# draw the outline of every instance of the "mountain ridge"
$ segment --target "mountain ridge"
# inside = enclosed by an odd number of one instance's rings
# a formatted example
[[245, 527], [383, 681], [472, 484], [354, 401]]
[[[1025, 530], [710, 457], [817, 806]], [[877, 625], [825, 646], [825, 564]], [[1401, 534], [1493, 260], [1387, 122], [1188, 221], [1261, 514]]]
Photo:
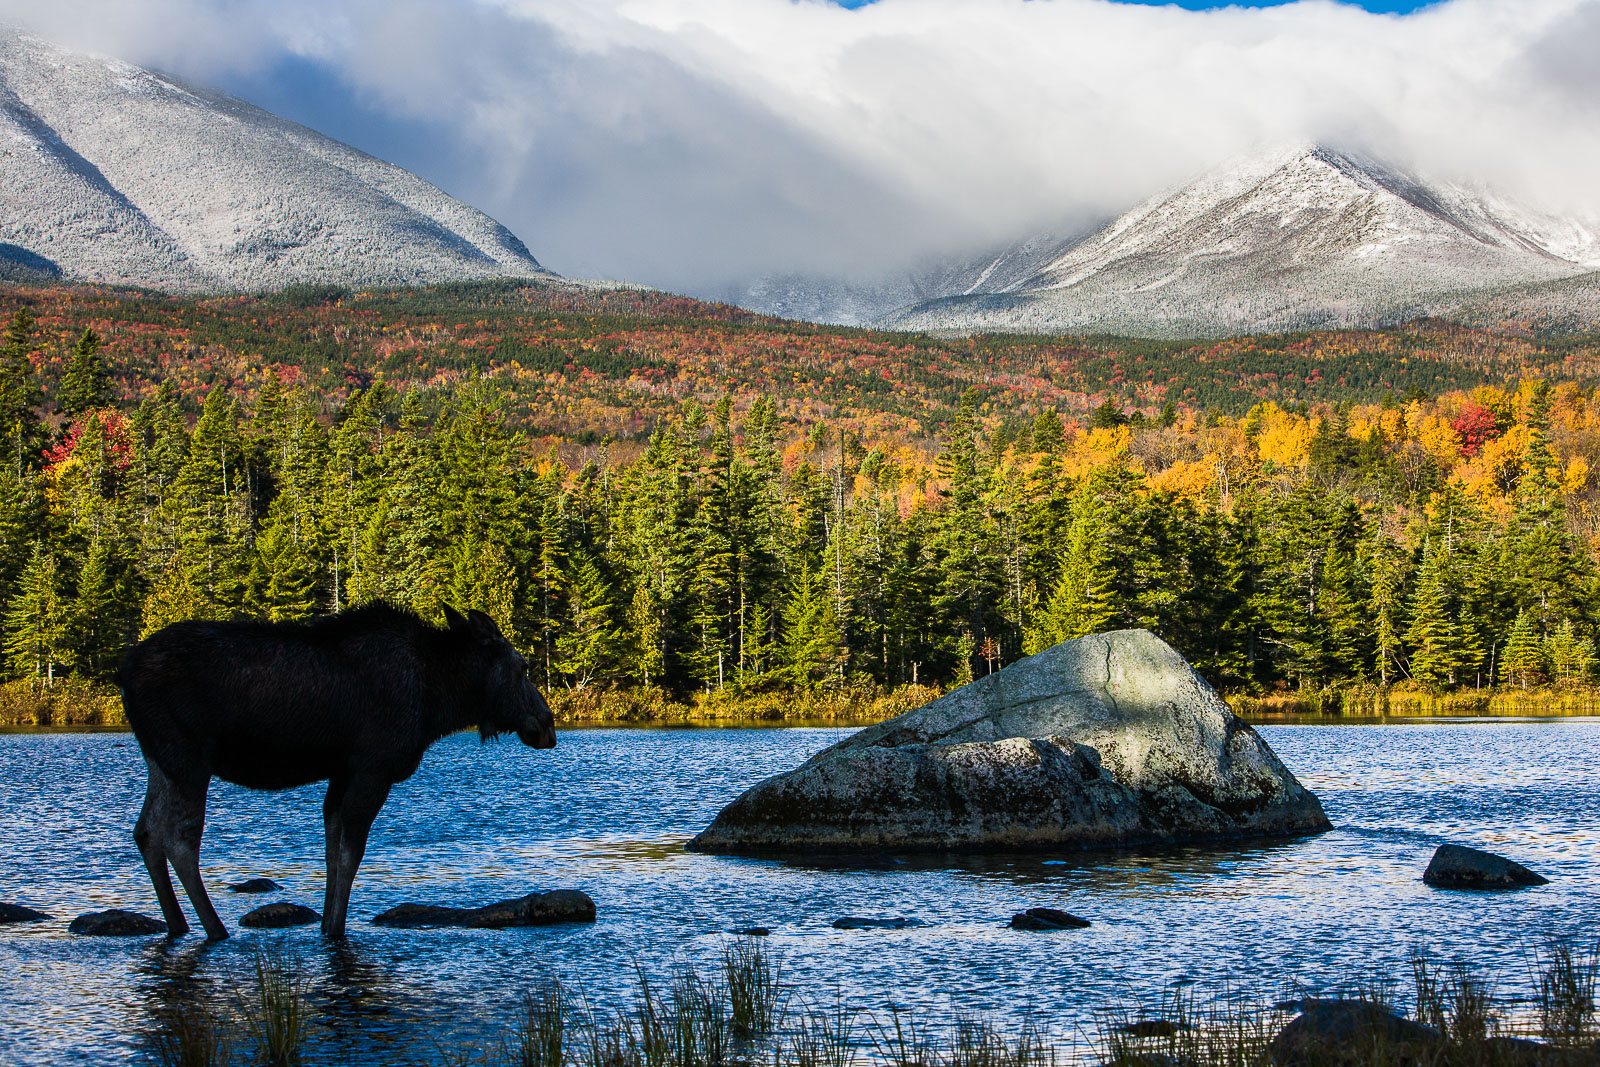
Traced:
[[[1012, 243], [979, 272], [966, 260], [943, 275], [959, 281], [928, 297], [860, 319], [862, 324], [892, 329], [1058, 333], [1116, 333], [1137, 336], [1209, 336], [1315, 328], [1382, 326], [1429, 315], [1473, 314], [1480, 298], [1511, 313], [1534, 314], [1541, 309], [1541, 288], [1600, 269], [1600, 223], [1536, 211], [1487, 189], [1429, 180], [1373, 158], [1310, 141], [1245, 156], [1148, 198], [1097, 228], [1064, 236], [1050, 231]], [[824, 297], [813, 294], [809, 303], [828, 318]], [[746, 306], [781, 313], [785, 310], [757, 300]], [[790, 304], [805, 303], [805, 294], [789, 292]], [[1570, 309], [1571, 297], [1551, 297]], [[937, 267], [921, 276], [940, 278]]]
[[304, 282], [358, 286], [431, 283], [507, 277], [552, 278], [516, 236], [489, 216], [453, 198], [412, 173], [235, 98], [124, 62], [68, 51], [34, 36], [0, 28], [0, 202], [0, 269], [8, 276], [56, 277], [184, 292], [267, 290]]

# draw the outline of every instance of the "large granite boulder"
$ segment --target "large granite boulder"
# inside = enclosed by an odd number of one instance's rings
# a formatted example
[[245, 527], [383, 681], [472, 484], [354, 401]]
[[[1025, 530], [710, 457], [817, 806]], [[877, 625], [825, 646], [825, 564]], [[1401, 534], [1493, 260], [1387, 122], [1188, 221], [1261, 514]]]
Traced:
[[1171, 647], [1147, 631], [1130, 629], [1064, 642], [913, 711], [848, 737], [791, 771], [760, 782], [728, 805], [687, 847], [702, 852], [760, 854], [853, 850], [1010, 850], [1111, 847], [1312, 833], [1330, 828], [1319, 802]]

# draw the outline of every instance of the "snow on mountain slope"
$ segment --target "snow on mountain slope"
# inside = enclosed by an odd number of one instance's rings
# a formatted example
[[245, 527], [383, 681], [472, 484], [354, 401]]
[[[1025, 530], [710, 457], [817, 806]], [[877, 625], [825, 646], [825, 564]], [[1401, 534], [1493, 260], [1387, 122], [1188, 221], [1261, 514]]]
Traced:
[[0, 268], [180, 291], [271, 289], [306, 281], [366, 286], [507, 277], [550, 277], [517, 238], [493, 219], [396, 167], [240, 101], [127, 64], [64, 51], [40, 39], [0, 29]]
[[1138, 206], [1027, 275], [921, 303], [881, 317], [876, 324], [901, 328], [1059, 332], [1097, 331], [1166, 336], [1214, 334], [1397, 321], [1470, 303], [1471, 295], [1574, 276], [1600, 267], [1600, 226], [1542, 214], [1483, 190], [1426, 181], [1366, 159], [1314, 145], [1247, 158]]

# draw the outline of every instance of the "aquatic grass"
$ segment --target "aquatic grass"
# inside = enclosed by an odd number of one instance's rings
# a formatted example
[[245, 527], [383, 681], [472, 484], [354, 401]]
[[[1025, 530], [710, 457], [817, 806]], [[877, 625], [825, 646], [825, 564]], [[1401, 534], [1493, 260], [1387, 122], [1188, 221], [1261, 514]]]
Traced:
[[[1268, 1062], [1267, 1047], [1277, 1026], [1272, 1007], [1264, 1002], [1226, 992], [1203, 1008], [1196, 1006], [1193, 987], [1167, 993], [1154, 1015], [1139, 1009], [1119, 1008], [1099, 1013], [1100, 1055], [1105, 1067], [1172, 1067], [1179, 1064], [1201, 1067], [1262, 1067]], [[1054, 1048], [1044, 1051], [1054, 1061]]]
[[856, 1055], [852, 1037], [854, 1015], [848, 1008], [841, 993], [836, 993], [834, 1007], [830, 1010], [811, 1008], [797, 1013], [791, 1034], [773, 1050], [775, 1067], [853, 1067]]
[[197, 998], [188, 1000], [162, 1012], [158, 1017], [158, 1029], [152, 1040], [155, 1061], [162, 1067], [220, 1067], [230, 1060], [232, 1049], [232, 1034], [226, 1016], [206, 1001]]
[[878, 1019], [872, 1037], [873, 1045], [877, 1058], [889, 1067], [937, 1067], [936, 1050], [928, 1034], [920, 1028], [913, 1012], [895, 1007], [890, 1009], [890, 1019], [888, 1023]]
[[1575, 952], [1570, 944], [1553, 941], [1546, 944], [1538, 957], [1537, 1003], [1541, 1036], [1552, 1045], [1563, 1048], [1578, 1048], [1593, 1043], [1596, 1037], [1596, 996], [1597, 980], [1600, 976], [1600, 945], [1593, 946], [1586, 953]]
[[670, 994], [671, 1011], [665, 1020], [672, 1067], [720, 1067], [728, 1061], [731, 1018], [728, 987], [724, 984], [704, 977], [692, 967], [686, 967], [675, 977]]
[[1460, 1050], [1471, 1050], [1483, 1045], [1497, 1033], [1498, 1021], [1494, 1009], [1494, 995], [1490, 982], [1476, 975], [1475, 970], [1462, 962], [1453, 966], [1445, 991], [1446, 1004], [1444, 1032], [1449, 1042]]
[[255, 951], [252, 963], [252, 981], [248, 990], [235, 990], [248, 1033], [254, 1041], [260, 1060], [271, 1067], [293, 1067], [300, 1062], [307, 1033], [306, 980], [297, 954], [280, 943], [271, 943]]
[[534, 990], [523, 993], [519, 1017], [503, 1047], [502, 1059], [515, 1067], [565, 1067], [569, 1050], [566, 1032], [569, 1019], [570, 997], [560, 980], [551, 978], [541, 982]]
[[731, 1027], [735, 1037], [744, 1040], [765, 1036], [771, 1031], [780, 1012], [783, 991], [779, 970], [758, 938], [746, 937], [726, 945], [722, 954], [723, 982], [728, 994]]
[[1014, 1041], [1007, 1041], [989, 1020], [979, 1017], [959, 1017], [955, 1022], [949, 1046], [940, 1060], [941, 1067], [1053, 1067], [1055, 1060], [1054, 1050], [1049, 1046], [1041, 1029], [1031, 1019], [1024, 1022]]

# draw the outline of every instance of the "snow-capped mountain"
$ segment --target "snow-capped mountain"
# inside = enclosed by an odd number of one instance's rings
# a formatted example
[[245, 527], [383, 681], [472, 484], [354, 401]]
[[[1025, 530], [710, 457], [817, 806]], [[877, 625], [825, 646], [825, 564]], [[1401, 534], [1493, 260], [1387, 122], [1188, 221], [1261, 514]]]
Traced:
[[[1377, 325], [1429, 314], [1462, 314], [1489, 303], [1509, 311], [1556, 302], [1565, 309], [1585, 287], [1549, 289], [1549, 284], [1600, 270], [1600, 224], [1535, 212], [1491, 191], [1426, 180], [1357, 155], [1310, 143], [1252, 156], [1152, 198], [1091, 233], [1076, 238], [1047, 235], [1016, 244], [998, 256], [924, 274], [935, 283], [926, 297], [868, 317], [872, 324], [897, 328], [964, 331], [1099, 332], [1162, 336], [1192, 336], [1340, 325]], [[790, 291], [784, 308], [767, 301], [747, 306], [835, 321], [842, 318], [824, 286], [809, 295]], [[880, 295], [892, 299], [897, 290], [885, 286]]]
[[902, 308], [948, 297], [995, 291], [1021, 284], [1083, 240], [1088, 230], [1070, 228], [1038, 234], [987, 254], [944, 262], [931, 262], [903, 275], [865, 281], [846, 280], [815, 274], [784, 274], [765, 277], [729, 298], [731, 302], [750, 309], [787, 318], [849, 326], [867, 325]]
[[259, 290], [306, 282], [368, 286], [509, 277], [551, 277], [507, 228], [410, 173], [239, 100], [128, 64], [66, 51], [37, 38], [0, 28], [0, 278], [62, 277], [180, 291]]

